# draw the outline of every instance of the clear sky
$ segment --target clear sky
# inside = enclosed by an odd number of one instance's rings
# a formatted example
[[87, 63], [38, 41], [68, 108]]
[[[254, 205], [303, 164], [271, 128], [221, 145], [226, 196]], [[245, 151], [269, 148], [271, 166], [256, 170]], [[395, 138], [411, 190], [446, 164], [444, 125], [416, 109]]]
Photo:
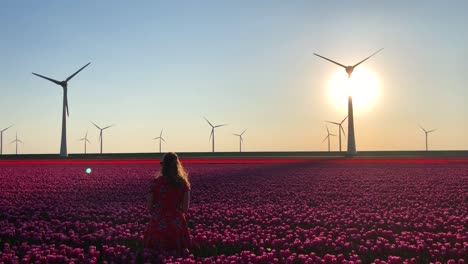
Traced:
[[[216, 131], [216, 151], [238, 151], [238, 138], [232, 135], [246, 129], [243, 148], [247, 151], [302, 150], [326, 150], [326, 143], [321, 143], [326, 134], [324, 120], [339, 121], [347, 115], [345, 108], [338, 108], [327, 96], [328, 82], [338, 67], [312, 55], [316, 52], [350, 66], [380, 48], [386, 48], [363, 65], [375, 73], [381, 83], [380, 94], [371, 108], [355, 113], [357, 150], [418, 150], [424, 148], [424, 134], [418, 125], [438, 130], [430, 135], [430, 149], [468, 149], [468, 76], [466, 72], [468, 57], [468, 1], [176, 1], [7, 1], [2, 1], [0, 12], [0, 129], [15, 124], [13, 128], [4, 133], [4, 153], [14, 153], [14, 133], [26, 144], [20, 147], [20, 153], [58, 153], [60, 145], [62, 88], [30, 74], [36, 72], [62, 81], [86, 63], [92, 63], [69, 83], [68, 153], [83, 152], [82, 142], [77, 141], [89, 128], [90, 152], [98, 152], [98, 130], [90, 124], [91, 120], [102, 126], [117, 124], [104, 132], [104, 152], [149, 152], [158, 149], [154, 139], [164, 127], [164, 151], [210, 151], [209, 133], [210, 129], [203, 116], [215, 123], [229, 123]], [[332, 149], [337, 150], [337, 139], [333, 138]], [[336, 127], [330, 126], [331, 131], [337, 133]]]

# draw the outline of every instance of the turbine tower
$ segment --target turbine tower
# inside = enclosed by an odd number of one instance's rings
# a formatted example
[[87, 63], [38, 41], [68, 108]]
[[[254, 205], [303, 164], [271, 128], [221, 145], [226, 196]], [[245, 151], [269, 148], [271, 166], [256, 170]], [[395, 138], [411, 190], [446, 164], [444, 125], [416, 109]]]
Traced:
[[73, 74], [71, 75], [63, 81], [58, 81], [48, 77], [39, 74], [33, 73], [32, 74], [45, 79], [56, 84], [61, 86], [63, 89], [63, 96], [62, 119], [62, 128], [61, 139], [60, 156], [63, 157], [67, 157], [68, 155], [67, 151], [66, 128], [66, 119], [69, 115], [68, 100], [67, 92], [68, 94], [68, 82], [76, 75], [91, 63], [88, 63]]
[[99, 129], [100, 131], [99, 139], [100, 143], [100, 154], [102, 154], [103, 144], [103, 130], [107, 129], [113, 126], [114, 126], [114, 124], [103, 128], [100, 127], [91, 121], [91, 123]]
[[339, 127], [339, 152], [342, 152], [341, 133], [342, 131], [345, 137], [346, 135], [342, 125], [344, 122], [348, 117], [345, 117], [340, 123], [336, 122], [326, 121], [326, 122], [340, 126]]
[[87, 149], [86, 151], [87, 143], [91, 143], [87, 138], [88, 131], [87, 131], [84, 138], [79, 139], [79, 141], [84, 141], [84, 154], [87, 154]]
[[10, 144], [16, 142], [16, 155], [18, 155], [18, 142], [23, 143], [21, 144], [25, 144], [20, 140], [19, 140], [17, 136], [17, 132], [16, 131], [16, 136], [15, 141], [14, 139], [11, 143], [10, 141]]
[[437, 130], [438, 129], [435, 129], [427, 131], [421, 126], [420, 127], [425, 133], [425, 141], [426, 151], [428, 151], [428, 134]]
[[167, 143], [162, 136], [163, 130], [163, 128], [160, 133], [160, 136], [152, 139], [155, 140], [159, 139], [159, 153], [163, 153], [161, 151], [161, 141], [165, 141], [163, 142]]
[[245, 129], [242, 133], [238, 134], [234, 134], [234, 133], [232, 134], [239, 137], [239, 142], [240, 152], [242, 152], [242, 147], [243, 139], [242, 137], [244, 133], [245, 133], [247, 129]]
[[336, 136], [335, 134], [331, 134], [327, 126], [326, 125], [327, 132], [327, 136], [325, 138], [322, 142], [322, 143], [326, 140], [328, 139], [328, 152], [330, 152], [330, 136]]
[[226, 125], [228, 124], [216, 125], [217, 126], [212, 125], [212, 123], [205, 118], [207, 117], [204, 117], [204, 118], [212, 128], [211, 130], [210, 137], [211, 141], [212, 139], [212, 152], [214, 152], [215, 146], [215, 140], [214, 136], [215, 138], [214, 131], [215, 133], [215, 128], [221, 127]]
[[[351, 156], [356, 154], [356, 146], [355, 139], [354, 122], [353, 111], [352, 94], [348, 95], [348, 115], [349, 119], [348, 120], [348, 141], [347, 154]], [[348, 79], [350, 79], [352, 73], [356, 67], [370, 58], [382, 50], [384, 49], [382, 48], [373, 54], [354, 65], [352, 66], [346, 66], [337, 62], [327, 58], [315, 53], [313, 54], [319, 57], [335, 64], [344, 68], [346, 71], [348, 75]]]
[[2, 148], [3, 150], [3, 132], [7, 130], [13, 126], [13, 125], [10, 126], [0, 131], [0, 155], [3, 155]]

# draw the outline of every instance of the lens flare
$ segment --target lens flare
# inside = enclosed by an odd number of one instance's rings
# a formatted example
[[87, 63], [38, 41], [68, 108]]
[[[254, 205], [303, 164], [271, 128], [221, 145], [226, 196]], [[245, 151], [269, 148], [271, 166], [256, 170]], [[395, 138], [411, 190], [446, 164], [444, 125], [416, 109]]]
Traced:
[[333, 73], [328, 82], [328, 94], [329, 100], [333, 105], [335, 107], [340, 110], [347, 110], [348, 104], [348, 96], [351, 95], [353, 99], [353, 110], [359, 112], [369, 111], [377, 102], [381, 93], [381, 85], [376, 74], [372, 71], [364, 67], [360, 66], [355, 69], [350, 79], [348, 79], [347, 73], [342, 69], [338, 69]]

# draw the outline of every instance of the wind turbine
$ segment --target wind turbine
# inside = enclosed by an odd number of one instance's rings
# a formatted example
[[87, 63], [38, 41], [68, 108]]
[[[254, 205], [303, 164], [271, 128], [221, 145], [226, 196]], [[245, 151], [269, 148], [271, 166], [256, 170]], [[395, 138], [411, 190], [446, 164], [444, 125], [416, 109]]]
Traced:
[[[349, 116], [348, 123], [348, 141], [347, 154], [350, 155], [355, 155], [356, 153], [355, 135], [354, 130], [354, 123], [353, 110], [352, 97], [350, 94], [348, 97], [348, 118]], [[327, 58], [315, 53], [313, 54], [319, 57], [335, 64], [344, 68], [346, 71], [348, 75], [348, 79], [350, 79], [352, 73], [356, 67], [370, 58], [382, 50], [384, 49], [382, 48], [368, 57], [364, 59], [356, 64], [352, 66], [346, 66], [337, 62]]]
[[428, 134], [437, 130], [438, 129], [435, 129], [427, 131], [421, 126], [420, 127], [425, 133], [425, 139], [426, 147], [426, 151], [428, 151]]
[[159, 151], [161, 154], [161, 141], [165, 141], [163, 142], [167, 143], [162, 136], [163, 130], [163, 128], [160, 133], [160, 136], [152, 139], [154, 140], [159, 139]]
[[242, 136], [246, 131], [248, 129], [246, 129], [240, 134], [234, 134], [233, 132], [233, 135], [238, 136], [240, 141], [239, 142], [240, 152], [242, 152], [242, 146], [243, 140]]
[[34, 71], [32, 74], [47, 80], [61, 86], [63, 89], [63, 98], [62, 121], [62, 130], [61, 139], [60, 156], [63, 157], [67, 157], [68, 155], [67, 151], [66, 128], [66, 119], [69, 115], [68, 100], [67, 92], [68, 94], [68, 82], [76, 75], [91, 63], [88, 63], [73, 74], [71, 75], [63, 81], [58, 81], [42, 75], [34, 73]]
[[344, 122], [348, 117], [345, 117], [340, 123], [336, 122], [326, 121], [326, 122], [340, 126], [339, 127], [339, 151], [342, 152], [341, 135], [341, 133], [342, 131], [345, 137], [346, 135], [342, 125]]
[[100, 131], [99, 139], [100, 143], [100, 154], [102, 154], [103, 142], [103, 130], [107, 129], [113, 126], [114, 126], [114, 124], [103, 128], [100, 127], [91, 121], [91, 123], [99, 129]]
[[87, 143], [91, 143], [87, 138], [88, 131], [87, 131], [84, 138], [79, 139], [79, 141], [84, 141], [84, 154], [88, 154], [87, 153], [86, 149]]
[[211, 131], [210, 135], [210, 139], [212, 139], [212, 152], [214, 152], [215, 141], [214, 136], [215, 136], [214, 134], [215, 128], [221, 127], [226, 125], [228, 124], [216, 125], [217, 126], [212, 125], [212, 123], [208, 121], [208, 118], [207, 120], [205, 116], [204, 118], [212, 128]]
[[3, 132], [7, 130], [13, 126], [13, 125], [10, 126], [0, 131], [0, 155], [4, 155], [2, 154], [3, 142]]
[[330, 152], [330, 136], [336, 136], [335, 134], [331, 134], [328, 128], [329, 127], [326, 127], [327, 131], [327, 136], [325, 138], [322, 142], [322, 143], [326, 140], [328, 139], [328, 152]]
[[25, 144], [20, 140], [18, 139], [17, 134], [16, 132], [16, 136], [15, 141], [14, 139], [11, 143], [10, 141], [10, 144], [16, 142], [16, 155], [18, 155], [18, 142]]

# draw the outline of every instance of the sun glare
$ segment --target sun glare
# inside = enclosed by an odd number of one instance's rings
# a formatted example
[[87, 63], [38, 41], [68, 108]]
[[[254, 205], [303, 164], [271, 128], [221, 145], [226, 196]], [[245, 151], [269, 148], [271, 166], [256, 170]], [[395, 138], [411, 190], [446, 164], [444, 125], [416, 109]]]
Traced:
[[356, 68], [352, 74], [351, 79], [348, 79], [348, 76], [344, 69], [339, 69], [333, 73], [328, 82], [328, 97], [333, 106], [341, 110], [347, 110], [348, 104], [348, 95], [352, 95], [353, 103], [353, 108], [355, 112], [357, 111], [361, 112], [370, 110], [376, 103], [380, 95], [380, 83], [375, 73], [364, 67], [361, 66]]

